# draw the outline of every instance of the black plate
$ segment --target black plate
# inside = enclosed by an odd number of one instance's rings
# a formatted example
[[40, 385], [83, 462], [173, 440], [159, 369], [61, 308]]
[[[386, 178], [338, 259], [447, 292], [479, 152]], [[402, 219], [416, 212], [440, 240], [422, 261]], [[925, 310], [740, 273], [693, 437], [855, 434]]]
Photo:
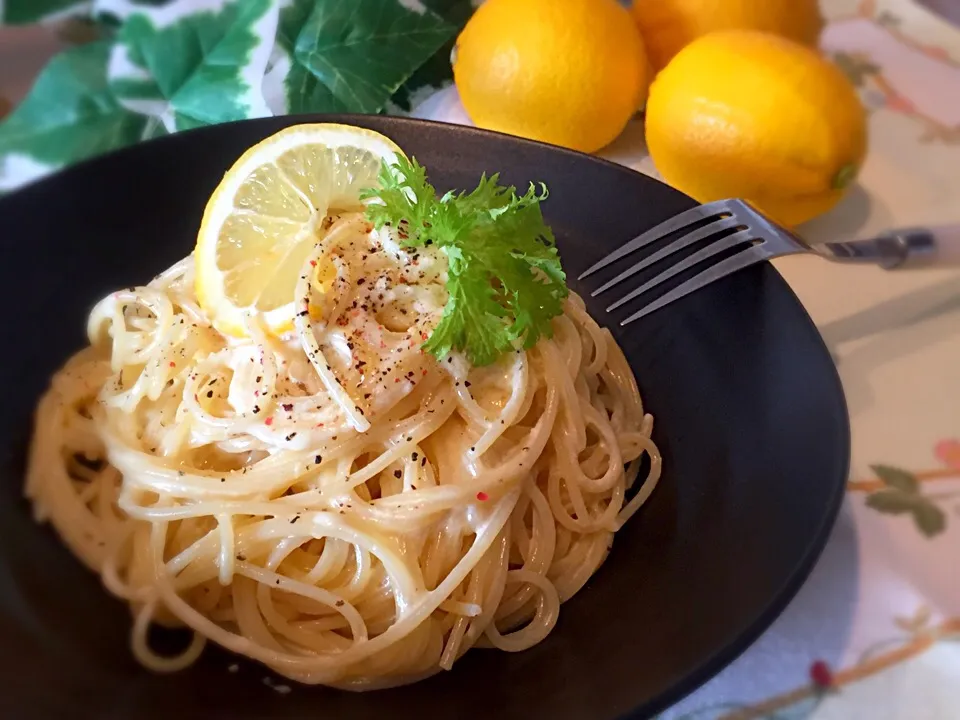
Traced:
[[[3, 261], [0, 267], [0, 305], [6, 313], [1, 334], [4, 410], [0, 419], [0, 716], [13, 718], [326, 717], [344, 720], [401, 716], [531, 718], [647, 716], [678, 700], [728, 663], [774, 620], [806, 577], [824, 544], [840, 503], [849, 461], [849, 431], [842, 391], [831, 359], [808, 315], [772, 266], [758, 266], [739, 273], [616, 332], [656, 419], [655, 437], [665, 457], [665, 478], [645, 508], [618, 535], [609, 559], [583, 591], [563, 607], [558, 628], [542, 644], [520, 654], [473, 650], [451, 671], [407, 688], [360, 694], [297, 686], [284, 697], [264, 685], [266, 670], [248, 661], [231, 675], [232, 656], [209, 648], [198, 665], [179, 674], [158, 677], [138, 668], [127, 649], [130, 616], [68, 552], [48, 528], [35, 525], [21, 493], [23, 460], [33, 405], [52, 372], [84, 342], [85, 317], [93, 302], [115, 288], [143, 282], [191, 250], [205, 201], [228, 166], [251, 144], [295, 121], [340, 120], [384, 131], [427, 166], [438, 187], [472, 187], [481, 172], [498, 172], [512, 184], [544, 179], [552, 192], [544, 211], [556, 230], [564, 264], [571, 278], [625, 240], [692, 204], [688, 198], [649, 178], [597, 159], [530, 142], [461, 127], [382, 117], [262, 119], [178, 134], [78, 166], [0, 200]], [[590, 309], [600, 319], [603, 305], [591, 302]]]

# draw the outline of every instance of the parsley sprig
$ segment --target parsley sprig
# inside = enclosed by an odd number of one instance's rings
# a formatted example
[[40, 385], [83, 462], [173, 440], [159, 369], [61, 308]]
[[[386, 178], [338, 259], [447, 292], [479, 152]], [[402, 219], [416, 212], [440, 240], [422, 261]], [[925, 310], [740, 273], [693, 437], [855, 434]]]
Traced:
[[433, 244], [443, 249], [448, 259], [448, 300], [439, 323], [422, 347], [440, 359], [454, 350], [463, 351], [474, 366], [491, 364], [499, 355], [519, 347], [530, 348], [543, 336], [552, 337], [551, 319], [560, 314], [568, 291], [552, 232], [543, 219], [539, 203], [547, 198], [546, 185], [532, 186], [520, 197], [513, 186], [500, 186], [498, 174], [482, 176], [478, 185], [471, 193], [448, 192], [439, 198], [433, 186], [428, 183], [425, 170], [415, 159], [399, 158], [394, 164], [384, 164], [379, 175], [380, 187], [366, 190], [361, 197], [376, 200], [367, 205], [366, 216], [379, 229], [388, 224], [399, 228], [404, 247], [419, 247]]

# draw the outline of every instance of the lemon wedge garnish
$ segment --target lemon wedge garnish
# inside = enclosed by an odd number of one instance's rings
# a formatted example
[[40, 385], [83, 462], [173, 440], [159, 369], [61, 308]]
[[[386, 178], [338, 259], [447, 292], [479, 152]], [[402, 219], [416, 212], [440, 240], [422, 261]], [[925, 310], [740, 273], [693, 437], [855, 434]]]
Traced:
[[391, 162], [403, 152], [390, 139], [372, 130], [339, 124], [305, 124], [286, 128], [247, 150], [227, 172], [207, 203], [195, 247], [196, 291], [199, 302], [220, 332], [239, 337], [247, 336], [246, 314], [259, 314], [271, 332], [280, 335], [293, 329], [295, 286], [307, 258], [323, 231], [323, 220], [331, 210], [361, 209], [360, 190], [376, 185], [382, 162]]

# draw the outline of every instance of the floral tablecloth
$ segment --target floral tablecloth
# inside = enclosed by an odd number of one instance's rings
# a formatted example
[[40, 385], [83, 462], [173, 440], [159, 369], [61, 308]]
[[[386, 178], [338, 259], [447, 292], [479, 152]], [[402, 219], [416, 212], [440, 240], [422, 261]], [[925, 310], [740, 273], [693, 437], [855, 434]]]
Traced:
[[[696, 692], [660, 716], [665, 720], [765, 719], [772, 720], [948, 720], [960, 718], [960, 270], [895, 273], [831, 265], [812, 256], [779, 260], [776, 265], [810, 311], [836, 358], [847, 395], [853, 430], [853, 462], [847, 497], [829, 544], [811, 577], [785, 613], [742, 657]], [[812, 241], [847, 239], [905, 225], [960, 222], [960, 30], [908, 0], [824, 0], [828, 24], [821, 43], [859, 87], [870, 114], [871, 151], [857, 188], [836, 210], [803, 228]], [[64, 43], [51, 28], [0, 29], [0, 116], [27, 91], [38, 69]], [[637, 120], [603, 155], [648, 174], [657, 174], [644, 149], [641, 123]], [[469, 122], [452, 87], [423, 101], [413, 114], [453, 122]]]

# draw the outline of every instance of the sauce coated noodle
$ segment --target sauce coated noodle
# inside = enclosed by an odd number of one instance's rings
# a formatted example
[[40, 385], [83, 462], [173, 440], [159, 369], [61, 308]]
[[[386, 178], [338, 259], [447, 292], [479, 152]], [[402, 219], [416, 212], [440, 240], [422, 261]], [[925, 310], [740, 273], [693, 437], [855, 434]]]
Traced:
[[[336, 276], [324, 283], [306, 269], [298, 291], [311, 304], [287, 339], [270, 337], [251, 316], [247, 340], [228, 339], [211, 326], [193, 294], [193, 260], [186, 258], [145, 286], [115, 293], [97, 304], [89, 319], [90, 344], [57, 373], [38, 408], [26, 488], [39, 519], [49, 521], [75, 555], [101, 576], [109, 591], [130, 603], [134, 616], [132, 648], [140, 663], [159, 672], [190, 666], [208, 639], [297, 681], [360, 689], [402, 684], [448, 668], [473, 645], [517, 652], [540, 642], [554, 627], [561, 604], [580, 590], [609, 553], [614, 533], [653, 491], [661, 464], [632, 371], [609, 332], [596, 325], [574, 293], [554, 323], [554, 336], [478, 369], [456, 354], [440, 362], [419, 347], [443, 307], [443, 263], [419, 249], [416, 264], [386, 231], [373, 233], [358, 215], [339, 218], [311, 257]], [[196, 640], [178, 657], [160, 657], [146, 642], [153, 623], [192, 628]], [[650, 456], [650, 473], [628, 503], [644, 453]]]

